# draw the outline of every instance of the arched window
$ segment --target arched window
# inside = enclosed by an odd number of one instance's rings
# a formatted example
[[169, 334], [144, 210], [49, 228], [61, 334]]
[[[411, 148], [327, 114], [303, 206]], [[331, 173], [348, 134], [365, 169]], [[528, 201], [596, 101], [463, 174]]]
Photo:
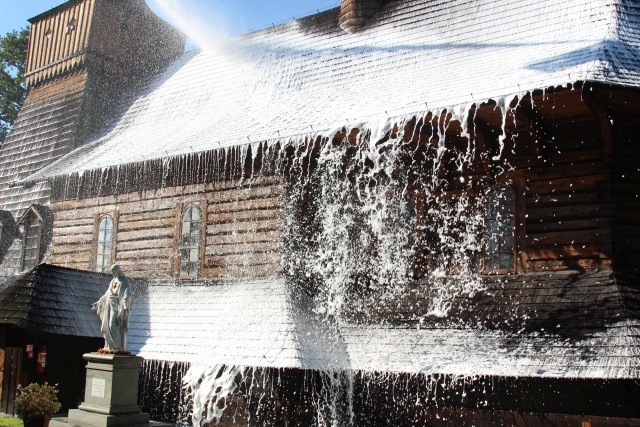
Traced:
[[495, 187], [489, 191], [486, 201], [485, 212], [485, 243], [484, 270], [491, 272], [510, 272], [515, 270], [515, 196], [513, 190], [508, 187]]
[[96, 271], [104, 273], [109, 271], [110, 267], [113, 263], [113, 219], [108, 215], [101, 218], [98, 229], [96, 259]]
[[201, 226], [201, 210], [193, 206], [186, 209], [182, 216], [182, 222], [180, 246], [180, 277], [197, 277], [199, 268], [199, 250]]
[[[46, 207], [35, 204], [28, 208], [16, 223], [22, 236], [22, 252], [21, 257], [22, 271], [28, 270], [36, 266], [40, 263], [44, 253], [44, 248], [47, 248], [50, 243], [52, 216], [50, 211]], [[42, 233], [45, 226], [48, 232]], [[44, 242], [41, 240], [45, 238]]]

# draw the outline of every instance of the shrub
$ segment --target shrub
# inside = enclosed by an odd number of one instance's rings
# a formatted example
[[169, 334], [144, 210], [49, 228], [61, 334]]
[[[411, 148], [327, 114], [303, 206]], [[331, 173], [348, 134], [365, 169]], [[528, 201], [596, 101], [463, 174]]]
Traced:
[[56, 386], [51, 386], [46, 383], [42, 384], [33, 383], [26, 387], [18, 386], [18, 393], [15, 402], [15, 409], [18, 416], [24, 420], [50, 418], [52, 414], [58, 412], [61, 406], [58, 400], [57, 395], [58, 391]]

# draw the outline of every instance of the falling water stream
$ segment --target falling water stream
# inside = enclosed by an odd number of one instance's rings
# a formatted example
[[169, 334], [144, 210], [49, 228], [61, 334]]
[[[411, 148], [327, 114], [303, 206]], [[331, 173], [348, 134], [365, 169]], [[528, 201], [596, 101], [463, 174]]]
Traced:
[[[341, 139], [320, 138], [294, 142], [272, 153], [278, 158], [264, 161], [277, 164], [278, 172], [286, 177], [285, 193], [281, 201], [283, 227], [285, 277], [292, 295], [301, 295], [309, 301], [313, 316], [326, 324], [339, 342], [341, 325], [346, 322], [380, 322], [383, 326], [388, 319], [372, 314], [381, 300], [392, 306], [411, 282], [421, 278], [429, 280], [427, 317], [446, 318], [454, 297], [472, 295], [484, 287], [477, 273], [483, 242], [483, 181], [468, 173], [473, 162], [488, 154], [479, 153], [469, 139], [460, 137], [457, 145], [444, 138], [452, 116], [445, 111], [439, 117], [431, 114], [405, 121], [409, 134], [393, 129], [376, 142], [367, 131], [355, 131]], [[252, 388], [257, 376], [261, 378], [277, 375], [279, 370], [262, 369], [258, 376], [255, 368], [200, 362], [191, 365], [183, 380], [193, 406], [192, 419], [194, 426], [221, 420], [234, 395], [257, 396]], [[340, 426], [353, 425], [354, 382], [360, 388], [373, 389], [379, 384], [388, 382], [401, 389], [415, 378], [393, 380], [393, 374], [379, 376], [351, 370], [338, 347], [333, 347], [335, 367], [319, 372], [316, 387], [311, 387], [316, 426]], [[465, 377], [425, 377], [423, 387], [434, 393], [424, 401], [438, 401], [438, 391], [464, 386]], [[405, 393], [404, 400], [419, 401], [425, 397]]]

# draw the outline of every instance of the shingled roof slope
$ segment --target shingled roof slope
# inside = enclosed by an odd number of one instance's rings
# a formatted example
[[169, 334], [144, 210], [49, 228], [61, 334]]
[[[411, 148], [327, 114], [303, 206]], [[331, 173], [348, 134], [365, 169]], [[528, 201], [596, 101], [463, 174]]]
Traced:
[[41, 264], [23, 275], [15, 278], [0, 292], [0, 323], [11, 324], [24, 329], [42, 333], [91, 337], [101, 337], [99, 318], [91, 310], [91, 305], [102, 296], [110, 280], [109, 275], [71, 269], [45, 264]]
[[5, 142], [0, 148], [0, 207], [12, 213], [17, 219], [32, 203], [48, 204], [49, 186], [44, 182], [26, 188], [10, 185], [24, 178], [73, 150], [77, 145], [77, 131], [83, 99], [83, 76], [79, 75], [70, 79], [67, 85], [55, 84], [54, 89], [42, 88], [31, 92], [25, 101], [18, 118]]
[[501, 104], [526, 91], [585, 81], [640, 87], [640, 3], [630, 0], [534, 0], [401, 0], [388, 2], [364, 29], [352, 35], [339, 28], [339, 8], [233, 39], [226, 47], [185, 54], [139, 98], [110, 132], [29, 179], [31, 180], [207, 150], [258, 141], [287, 139], [325, 133], [329, 136], [344, 126], [363, 126], [372, 129], [375, 137], [400, 118], [448, 107], [463, 115], [471, 104], [493, 98]]
[[[413, 296], [392, 298], [365, 322], [358, 321], [357, 316], [334, 323], [317, 314], [313, 305], [282, 279], [203, 286], [191, 286], [153, 284], [136, 296], [137, 306], [130, 320], [129, 347], [147, 359], [253, 366], [322, 369], [334, 368], [372, 371], [438, 374], [586, 378], [640, 378], [640, 320], [637, 309], [640, 298], [640, 287], [634, 278], [623, 284], [608, 272], [556, 272], [518, 276], [504, 280], [485, 278], [486, 289], [471, 296], [458, 296], [447, 317], [430, 316], [427, 302], [430, 289], [424, 282], [410, 289]], [[592, 308], [603, 305], [605, 314], [600, 318]]]
[[314, 369], [326, 369], [343, 367], [346, 363], [344, 346], [337, 340], [334, 326], [320, 322], [308, 305], [293, 298], [283, 279], [236, 281], [220, 284], [194, 283], [187, 285], [159, 282], [148, 283], [146, 290], [136, 289], [136, 305], [131, 314], [129, 325], [128, 346], [130, 350], [147, 359], [192, 362], [203, 356], [205, 360], [231, 365], [254, 366], [299, 367]]

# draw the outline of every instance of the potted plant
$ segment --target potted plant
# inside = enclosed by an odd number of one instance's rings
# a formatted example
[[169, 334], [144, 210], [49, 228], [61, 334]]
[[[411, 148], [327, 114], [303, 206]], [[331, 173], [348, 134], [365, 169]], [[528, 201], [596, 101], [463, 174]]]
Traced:
[[15, 409], [18, 417], [22, 419], [25, 427], [47, 427], [52, 414], [58, 412], [61, 406], [58, 400], [57, 395], [58, 391], [56, 386], [51, 386], [46, 383], [42, 385], [36, 383], [32, 383], [26, 387], [18, 386], [17, 393], [17, 397], [15, 400]]

